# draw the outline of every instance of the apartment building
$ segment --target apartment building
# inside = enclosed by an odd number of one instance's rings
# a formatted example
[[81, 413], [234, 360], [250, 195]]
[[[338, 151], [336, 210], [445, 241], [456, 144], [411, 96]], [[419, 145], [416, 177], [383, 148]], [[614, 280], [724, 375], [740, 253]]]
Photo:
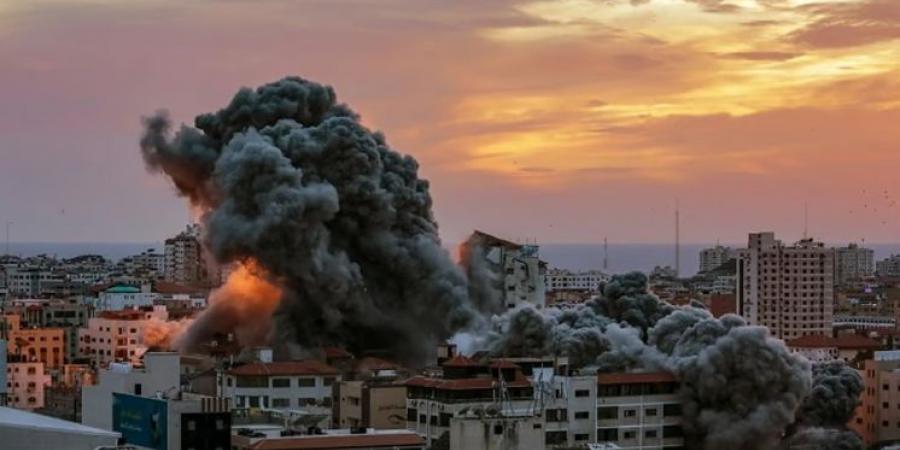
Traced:
[[192, 284], [209, 280], [201, 242], [199, 229], [197, 225], [192, 225], [178, 235], [165, 241], [164, 260], [164, 277], [166, 281], [184, 284]]
[[21, 324], [24, 328], [60, 328], [64, 330], [65, 354], [65, 360], [71, 361], [78, 356], [78, 329], [87, 326], [89, 318], [93, 316], [93, 305], [78, 303], [60, 299], [21, 299], [8, 302], [4, 308], [7, 312], [16, 314], [20, 316]]
[[597, 375], [597, 442], [614, 444], [623, 450], [668, 449], [685, 449], [682, 425], [682, 407], [676, 394], [678, 384], [674, 377], [667, 373], [622, 373]]
[[35, 361], [30, 361], [24, 358], [8, 354], [6, 364], [6, 385], [7, 399], [6, 406], [31, 411], [45, 407], [45, 389], [49, 388], [51, 381], [50, 375], [45, 372], [45, 366], [43, 362]]
[[574, 272], [561, 269], [551, 269], [546, 272], [544, 285], [547, 292], [562, 290], [583, 290], [595, 293], [599, 292], [604, 284], [609, 281], [610, 277], [609, 275], [599, 271]]
[[0, 329], [0, 337], [6, 340], [7, 351], [8, 355], [20, 357], [22, 361], [33, 362], [41, 362], [46, 369], [57, 369], [62, 367], [65, 362], [66, 347], [65, 340], [65, 330], [61, 328], [32, 328], [23, 326], [20, 314], [6, 312], [0, 319], [4, 324]]
[[139, 363], [143, 354], [148, 349], [143, 340], [144, 329], [150, 323], [156, 321], [164, 321], [168, 319], [168, 314], [164, 306], [154, 306], [135, 309], [130, 309], [115, 311], [103, 311], [89, 320], [87, 328], [79, 329], [79, 355], [89, 358], [96, 367], [104, 367], [112, 362], [126, 362]]
[[288, 361], [271, 361], [270, 357], [260, 361], [234, 367], [226, 372], [221, 396], [230, 399], [236, 408], [258, 408], [282, 410], [304, 410], [314, 414], [323, 415], [327, 425], [332, 420], [332, 387], [334, 383], [339, 382], [341, 378], [338, 370], [318, 360]]
[[846, 246], [835, 248], [835, 263], [834, 267], [835, 271], [835, 283], [839, 285], [843, 285], [849, 282], [872, 276], [875, 272], [874, 253], [872, 249], [861, 247], [855, 243], [851, 243]]
[[864, 362], [863, 368], [860, 372], [864, 381], [864, 390], [860, 398], [861, 402], [848, 426], [859, 434], [862, 438], [866, 448], [873, 447], [883, 443], [892, 443], [900, 441], [900, 350], [875, 352], [873, 358]]
[[775, 239], [774, 232], [750, 233], [747, 248], [739, 250], [736, 273], [738, 312], [751, 324], [768, 327], [772, 335], [781, 339], [790, 339], [807, 335], [831, 335], [834, 305], [834, 250], [810, 239], [802, 240], [790, 247]]
[[519, 244], [496, 237], [476, 230], [468, 239], [464, 251], [471, 252], [477, 252], [479, 254], [467, 256], [482, 258], [477, 264], [483, 264], [495, 274], [496, 283], [495, 287], [503, 304], [508, 309], [514, 308], [521, 304], [530, 304], [538, 308], [543, 308], [546, 304], [545, 294], [546, 290], [545, 285], [546, 263], [539, 259], [539, 246], [531, 244]]
[[884, 277], [900, 277], [900, 255], [892, 255], [876, 263], [876, 271], [879, 276]]
[[872, 356], [873, 352], [881, 348], [881, 343], [865, 336], [853, 334], [841, 334], [835, 337], [816, 335], [802, 336], [785, 342], [786, 346], [794, 353], [801, 354], [809, 360], [816, 363], [834, 361], [838, 360], [849, 363]]
[[730, 247], [719, 245], [718, 244], [714, 247], [702, 249], [699, 254], [699, 273], [709, 272], [719, 267], [727, 262], [731, 259], [736, 258], [736, 251]]
[[405, 370], [398, 365], [378, 358], [367, 357], [360, 360], [350, 375], [351, 379], [345, 379], [334, 383], [334, 426], [341, 428], [360, 429], [364, 428], [387, 429], [406, 429], [405, 419], [407, 388], [398, 381], [405, 376]]

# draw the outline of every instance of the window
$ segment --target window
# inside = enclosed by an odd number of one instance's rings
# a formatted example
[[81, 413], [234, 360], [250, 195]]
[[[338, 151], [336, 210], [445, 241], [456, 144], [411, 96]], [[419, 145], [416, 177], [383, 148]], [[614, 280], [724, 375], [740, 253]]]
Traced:
[[683, 437], [683, 431], [681, 426], [672, 425], [674, 426], [663, 426], [663, 438]]
[[567, 444], [567, 431], [548, 431], [545, 435], [545, 445], [550, 445]]
[[288, 378], [273, 378], [272, 381], [272, 387], [275, 388], [289, 388], [290, 386], [290, 379]]
[[666, 404], [663, 408], [663, 415], [667, 417], [674, 416], [680, 416], [682, 413], [682, 409], [680, 404]]
[[590, 395], [590, 391], [588, 390], [575, 390], [575, 397], [587, 397]]
[[574, 440], [577, 441], [588, 441], [589, 439], [589, 434], [575, 434], [574, 436]]
[[579, 420], [582, 419], [589, 419], [589, 412], [587, 411], [576, 411], [574, 415], [575, 419]]
[[658, 410], [655, 408], [647, 408], [645, 411], [645, 416], [649, 417], [653, 417], [657, 416]]
[[411, 409], [407, 409], [407, 418], [406, 420], [410, 422], [414, 422], [416, 421], [417, 413], [417, 409], [415, 409], [409, 408]]
[[298, 378], [298, 387], [315, 387], [315, 379], [313, 378]]
[[419, 423], [421, 424], [425, 424], [427, 421], [427, 416], [423, 414], [420, 414], [419, 417]]
[[601, 407], [597, 408], [598, 420], [618, 419], [618, 407], [613, 406], [611, 407]]
[[546, 411], [547, 421], [550, 422], [563, 422], [567, 421], [567, 408], [561, 408], [559, 409], [549, 409]]
[[290, 399], [286, 398], [273, 398], [272, 401], [272, 407], [277, 408], [288, 408], [290, 405]]
[[501, 435], [503, 432], [503, 425], [501, 424], [495, 424], [493, 428], [494, 434], [497, 435]]
[[646, 430], [645, 433], [645, 438], [651, 439], [656, 438], [658, 434], [657, 431], [658, 430]]
[[609, 428], [605, 429], [597, 429], [597, 438], [598, 442], [614, 442], [618, 440], [618, 430], [615, 428]]
[[138, 383], [135, 383], [134, 386], [134, 395], [138, 395], [138, 396], [142, 395], [142, 384]]
[[439, 418], [439, 426], [444, 427], [449, 427], [450, 425], [450, 420], [452, 416], [452, 414], [446, 413], [440, 413]]
[[630, 430], [628, 431], [624, 431], [623, 435], [623, 439], [627, 440], [634, 439], [635, 439], [637, 435], [636, 431]]
[[263, 376], [241, 376], [236, 379], [236, 387], [257, 387], [264, 388], [269, 387], [269, 382], [267, 377]]
[[624, 417], [628, 418], [629, 417], [635, 417], [636, 415], [636, 410], [630, 409], [626, 409], [624, 412]]
[[333, 377], [325, 377], [323, 380], [324, 386], [330, 386], [334, 384], [335, 378]]

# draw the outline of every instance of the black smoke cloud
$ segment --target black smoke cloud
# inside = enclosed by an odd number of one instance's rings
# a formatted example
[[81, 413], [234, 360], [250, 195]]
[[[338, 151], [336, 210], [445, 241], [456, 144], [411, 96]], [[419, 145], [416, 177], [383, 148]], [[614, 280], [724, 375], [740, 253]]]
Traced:
[[365, 128], [351, 109], [337, 102], [333, 88], [292, 76], [254, 90], [242, 88], [224, 109], [196, 117], [194, 127], [183, 126], [170, 138], [170, 124], [164, 113], [145, 119], [145, 132], [140, 145], [148, 168], [168, 175], [179, 192], [204, 212], [205, 241], [214, 258], [222, 264], [253, 258], [284, 291], [275, 317], [279, 336], [308, 349], [335, 344], [357, 352], [379, 350], [402, 361], [420, 362], [433, 350], [434, 344], [482, 317], [469, 303], [467, 277], [440, 245], [427, 181], [419, 178], [416, 160], [390, 149], [383, 135]]
[[838, 363], [813, 369], [804, 358], [791, 354], [781, 341], [771, 338], [765, 328], [747, 325], [741, 317], [732, 314], [715, 319], [707, 310], [691, 306], [677, 307], [661, 301], [647, 291], [647, 279], [643, 274], [633, 273], [615, 277], [605, 286], [602, 296], [571, 309], [546, 308], [542, 310], [524, 307], [493, 318], [492, 329], [479, 344], [495, 355], [523, 354], [532, 356], [555, 355], [568, 356], [573, 364], [594, 367], [603, 372], [661, 370], [675, 374], [681, 384], [684, 426], [689, 448], [751, 450], [766, 450], [795, 445], [818, 445], [820, 437], [835, 438], [827, 445], [842, 449], [861, 448], [858, 437], [844, 428], [860, 391], [859, 379], [854, 370]]

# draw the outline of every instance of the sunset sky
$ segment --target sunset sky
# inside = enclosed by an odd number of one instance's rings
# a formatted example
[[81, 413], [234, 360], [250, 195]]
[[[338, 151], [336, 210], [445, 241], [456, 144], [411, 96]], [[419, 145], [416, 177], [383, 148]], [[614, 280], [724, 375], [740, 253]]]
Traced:
[[431, 187], [443, 239], [455, 243], [475, 227], [514, 239], [527, 238], [549, 243], [598, 242], [667, 242], [673, 240], [673, 211], [678, 198], [684, 242], [742, 242], [749, 231], [771, 230], [792, 241], [802, 234], [804, 203], [808, 203], [810, 234], [825, 241], [900, 242], [900, 133], [900, 1], [704, 0], [163, 0], [156, 1], [0, 0], [0, 222], [11, 221], [15, 241], [157, 241], [181, 229], [190, 215], [165, 178], [146, 173], [137, 148], [141, 117], [165, 107], [176, 120], [190, 122], [195, 114], [220, 108], [240, 86], [254, 86], [292, 74], [333, 85], [340, 99], [360, 112], [366, 125], [384, 132], [393, 148], [416, 157]]

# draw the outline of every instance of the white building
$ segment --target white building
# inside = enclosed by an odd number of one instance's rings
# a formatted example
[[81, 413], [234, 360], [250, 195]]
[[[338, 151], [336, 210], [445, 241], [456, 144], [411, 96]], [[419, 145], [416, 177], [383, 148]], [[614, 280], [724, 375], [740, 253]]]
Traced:
[[484, 263], [495, 275], [497, 282], [495, 287], [498, 291], [502, 303], [509, 309], [514, 308], [523, 303], [527, 303], [542, 309], [546, 304], [546, 295], [545, 280], [546, 264], [539, 259], [539, 247], [535, 245], [518, 244], [476, 230], [468, 239], [467, 246], [471, 251], [479, 251], [482, 259], [479, 263]]
[[[547, 444], [576, 447], [585, 445], [596, 441], [597, 431], [597, 389], [598, 385], [596, 375], [572, 376], [557, 376], [552, 374], [552, 370], [540, 369], [545, 372], [532, 375], [532, 380], [538, 388], [536, 392], [536, 397], [544, 412], [545, 422], [545, 437]], [[549, 381], [542, 382], [537, 379], [544, 379]]]
[[144, 285], [140, 287], [131, 285], [116, 285], [108, 288], [99, 293], [96, 308], [97, 311], [114, 311], [139, 307], [152, 306], [154, 301], [154, 295], [151, 291], [149, 285]]
[[843, 284], [853, 280], [857, 280], [874, 275], [875, 271], [874, 256], [874, 252], [872, 249], [861, 247], [854, 243], [850, 243], [848, 246], [835, 248], [835, 282], [838, 284]]
[[300, 410], [315, 414], [323, 414], [330, 420], [332, 413], [332, 385], [341, 379], [338, 370], [318, 360], [290, 361], [273, 362], [265, 359], [260, 362], [256, 362], [235, 367], [226, 372], [221, 396], [230, 399], [236, 408], [257, 408], [281, 410]]
[[729, 247], [717, 245], [715, 247], [707, 248], [700, 251], [699, 258], [699, 272], [701, 273], [710, 271], [715, 269], [736, 257], [736, 252]]
[[604, 284], [609, 281], [610, 277], [609, 275], [599, 271], [576, 272], [560, 269], [550, 269], [545, 276], [545, 288], [547, 292], [558, 290], [585, 290], [593, 292], [599, 292]]
[[0, 407], [0, 442], [4, 449], [15, 450], [94, 450], [102, 448], [116, 448], [117, 442], [120, 435], [117, 433], [55, 418], [11, 408]]
[[449, 440], [450, 444], [450, 450], [544, 450], [543, 416], [536, 415], [530, 410], [520, 412], [511, 410], [501, 411], [494, 415], [486, 415], [484, 411], [470, 410], [450, 418]]
[[82, 424], [112, 431], [113, 424], [112, 415], [113, 393], [129, 394], [148, 397], [154, 396], [158, 393], [169, 393], [180, 390], [180, 356], [176, 353], [164, 353], [148, 352], [143, 357], [143, 366], [138, 366], [127, 363], [114, 363], [108, 368], [99, 370], [97, 385], [82, 387]]
[[673, 376], [665, 373], [630, 373], [626, 374], [602, 374], [597, 376], [598, 387], [597, 402], [597, 443], [613, 443], [626, 450], [665, 449], [684, 449], [682, 422], [682, 406], [677, 396], [678, 384]]
[[820, 243], [807, 238], [792, 246], [786, 246], [776, 239], [773, 232], [750, 233], [748, 249], [740, 249], [736, 272], [737, 280], [737, 310], [750, 324], [768, 327], [772, 335], [780, 339], [791, 339], [806, 335], [832, 335], [834, 300], [834, 251]]
[[155, 306], [146, 308], [115, 311], [103, 311], [88, 321], [88, 327], [79, 329], [78, 339], [79, 345], [79, 352], [82, 356], [89, 357], [97, 367], [103, 367], [112, 362], [126, 362], [139, 363], [143, 354], [148, 348], [143, 341], [144, 329], [152, 322], [168, 320], [168, 314], [164, 306]]
[[891, 255], [891, 256], [882, 260], [877, 262], [876, 267], [876, 271], [879, 276], [892, 277], [900, 277], [900, 255]]

